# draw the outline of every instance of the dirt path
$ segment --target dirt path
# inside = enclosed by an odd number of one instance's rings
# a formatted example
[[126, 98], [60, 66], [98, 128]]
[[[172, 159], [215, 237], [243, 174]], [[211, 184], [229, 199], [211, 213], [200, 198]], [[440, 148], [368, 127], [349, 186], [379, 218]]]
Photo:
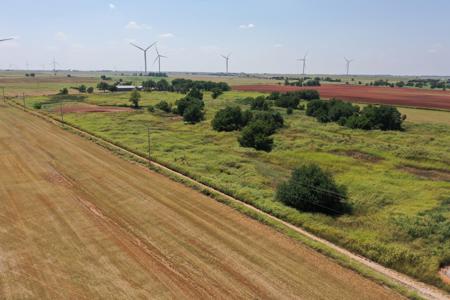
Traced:
[[123, 160], [97, 145], [14, 108], [0, 106], [0, 299], [42, 298], [46, 299], [65, 298], [76, 299], [159, 298], [260, 298], [309, 299], [400, 299], [397, 294], [368, 280], [273, 230], [195, 191], [158, 174]]

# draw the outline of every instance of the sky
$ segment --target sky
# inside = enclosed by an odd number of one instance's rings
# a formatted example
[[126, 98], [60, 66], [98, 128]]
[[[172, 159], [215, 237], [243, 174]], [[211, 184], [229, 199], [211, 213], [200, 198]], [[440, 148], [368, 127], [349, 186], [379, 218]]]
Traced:
[[[297, 60], [308, 53], [306, 72], [312, 74], [341, 74], [345, 72], [344, 56], [354, 60], [351, 66], [351, 74], [433, 75], [450, 76], [450, 0], [414, 0], [316, 0], [312, 1], [294, 0], [225, 0], [170, 0], [77, 0], [1, 0], [0, 38], [15, 37], [14, 41], [0, 43], [0, 68], [29, 69], [51, 69], [51, 61], [55, 58], [61, 69], [96, 70], [143, 70], [143, 54], [131, 46], [130, 41], [145, 47], [157, 40], [160, 53], [169, 57], [162, 60], [162, 71], [220, 72], [225, 70], [225, 61], [219, 55], [231, 53], [230, 72], [294, 74], [299, 72], [300, 64]], [[157, 65], [153, 64], [156, 54], [153, 48], [149, 53], [149, 71], [157, 71]]]

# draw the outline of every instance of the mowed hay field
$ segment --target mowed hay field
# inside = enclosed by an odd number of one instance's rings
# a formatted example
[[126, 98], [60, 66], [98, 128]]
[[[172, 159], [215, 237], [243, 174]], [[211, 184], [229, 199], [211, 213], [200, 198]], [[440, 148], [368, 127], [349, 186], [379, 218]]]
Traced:
[[[441, 287], [444, 286], [438, 274], [441, 264], [445, 264], [450, 254], [450, 241], [448, 235], [450, 212], [450, 151], [450, 125], [448, 113], [425, 110], [402, 109], [402, 113], [414, 112], [417, 116], [408, 116], [404, 132], [388, 132], [353, 130], [334, 124], [323, 124], [297, 110], [291, 115], [287, 115], [285, 109], [276, 109], [284, 116], [286, 126], [274, 135], [275, 147], [271, 154], [240, 147], [237, 141], [238, 132], [219, 133], [212, 130], [210, 122], [218, 110], [228, 105], [240, 105], [244, 110], [250, 107], [242, 100], [248, 96], [261, 95], [254, 92], [228, 92], [214, 100], [205, 92], [206, 120], [196, 125], [186, 125], [179, 116], [157, 110], [151, 114], [144, 108], [164, 100], [173, 103], [184, 95], [164, 92], [141, 93], [143, 109], [129, 112], [107, 113], [71, 113], [64, 116], [65, 121], [146, 156], [147, 150], [147, 126], [151, 127], [151, 152], [153, 158], [202, 182], [226, 192], [280, 218], [307, 229], [329, 240], [372, 259], [382, 264]], [[337, 182], [348, 187], [353, 213], [336, 218], [318, 214], [302, 213], [274, 200], [274, 194], [277, 186], [289, 177], [291, 170], [297, 166], [312, 162], [316, 163], [334, 175]], [[81, 101], [92, 105], [121, 106], [129, 104], [129, 93], [109, 94], [89, 95]], [[51, 101], [40, 110], [58, 117], [58, 105]], [[28, 103], [50, 101], [45, 97], [30, 98]]]
[[397, 299], [398, 295], [340, 266], [323, 256], [271, 229], [197, 192], [137, 165], [132, 164], [117, 157], [97, 145], [20, 110], [0, 105], [0, 299], [38, 298], [42, 299], [193, 298], [260, 298], [325, 299]]

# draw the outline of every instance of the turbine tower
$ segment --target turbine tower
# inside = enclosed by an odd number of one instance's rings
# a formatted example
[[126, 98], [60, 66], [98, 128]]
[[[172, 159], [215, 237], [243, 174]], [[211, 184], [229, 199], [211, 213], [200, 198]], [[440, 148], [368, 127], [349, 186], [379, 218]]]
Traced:
[[55, 77], [57, 72], [56, 70], [56, 66], [60, 64], [57, 62], [56, 61], [54, 57], [53, 58], [53, 62], [52, 60], [51, 64], [53, 68], [53, 72]]
[[133, 46], [137, 48], [142, 51], [143, 51], [144, 55], [144, 66], [145, 74], [147, 74], [147, 51], [158, 42], [155, 42], [146, 48], [145, 49], [133, 43], [129, 43]]
[[306, 60], [308, 53], [306, 53], [303, 58], [299, 59], [296, 60], [303, 63], [302, 72], [303, 77], [305, 74]]
[[350, 64], [355, 60], [353, 59], [347, 59], [345, 56], [344, 58], [346, 62], [346, 75], [349, 76]]
[[154, 64], [157, 60], [158, 62], [158, 69], [160, 75], [161, 73], [161, 58], [167, 58], [167, 56], [161, 55], [158, 50], [156, 46], [155, 47], [155, 51], [156, 49], [157, 56], [154, 62]]
[[230, 52], [227, 56], [223, 55], [220, 55], [225, 59], [226, 63], [226, 72], [228, 75], [229, 69], [229, 62], [231, 54]]

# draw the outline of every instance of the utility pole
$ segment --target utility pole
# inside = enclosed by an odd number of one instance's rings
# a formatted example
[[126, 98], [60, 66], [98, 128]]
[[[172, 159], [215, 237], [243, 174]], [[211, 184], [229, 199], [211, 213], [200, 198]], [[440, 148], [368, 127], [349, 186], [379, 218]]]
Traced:
[[64, 123], [63, 110], [63, 102], [60, 102], [60, 109], [61, 121], [64, 127]]
[[150, 127], [147, 127], [148, 131], [148, 163], [149, 167], [151, 166], [151, 162], [150, 149]]
[[25, 99], [25, 94], [24, 92], [22, 96], [23, 102], [23, 108], [25, 111], [26, 106]]
[[3, 99], [4, 103], [6, 103], [5, 93], [5, 89], [6, 88], [2, 87], [2, 91]]

